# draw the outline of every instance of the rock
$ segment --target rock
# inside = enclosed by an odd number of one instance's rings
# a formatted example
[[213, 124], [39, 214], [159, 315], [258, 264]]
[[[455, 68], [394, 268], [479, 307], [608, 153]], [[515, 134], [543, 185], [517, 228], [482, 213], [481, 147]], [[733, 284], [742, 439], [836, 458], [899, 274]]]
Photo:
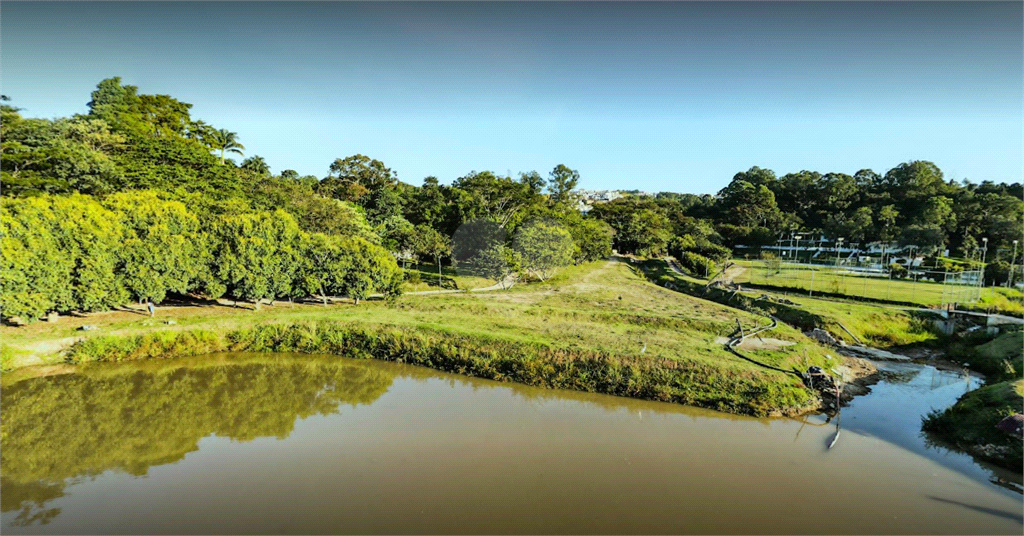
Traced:
[[833, 346], [841, 346], [840, 342], [828, 332], [819, 328], [815, 328], [814, 330], [805, 333], [805, 335], [821, 343]]
[[46, 321], [52, 323], [56, 323], [59, 319], [59, 314], [56, 312], [50, 312], [46, 317]]
[[860, 357], [877, 360], [900, 361], [910, 361], [910, 358], [906, 356], [889, 352], [884, 350], [859, 346], [853, 345], [843, 347], [843, 352], [848, 355], [853, 355], [856, 357]]
[[84, 331], [88, 331], [97, 330], [98, 328], [97, 326], [91, 325], [84, 325], [79, 328], [79, 330]]
[[26, 323], [23, 318], [22, 318], [18, 316], [12, 316], [7, 319], [7, 321], [11, 324], [15, 326], [22, 326], [26, 325]]
[[996, 426], [996, 428], [1014, 436], [1020, 437], [1024, 437], [1024, 414], [1019, 413], [1003, 418]]
[[178, 323], [174, 320], [167, 320], [163, 322], [165, 323], [163, 324], [170, 325], [175, 325]]

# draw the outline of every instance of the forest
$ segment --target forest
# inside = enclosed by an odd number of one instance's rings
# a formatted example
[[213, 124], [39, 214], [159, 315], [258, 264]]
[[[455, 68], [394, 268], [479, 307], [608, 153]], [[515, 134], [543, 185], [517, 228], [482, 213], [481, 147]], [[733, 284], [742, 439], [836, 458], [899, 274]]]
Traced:
[[529, 170], [515, 176], [473, 170], [445, 185], [436, 177], [425, 177], [419, 187], [402, 181], [383, 162], [357, 153], [326, 164], [324, 177], [302, 176], [288, 168], [274, 174], [260, 155], [247, 156], [239, 134], [190, 117], [190, 105], [167, 95], [146, 95], [115, 77], [99, 82], [85, 113], [64, 119], [25, 118], [6, 96], [0, 108], [0, 316], [31, 321], [51, 312], [104, 311], [135, 300], [163, 301], [169, 296], [225, 297], [257, 304], [264, 300], [349, 297], [357, 303], [377, 293], [388, 299], [401, 294], [406, 262], [461, 265], [500, 283], [513, 274], [543, 280], [559, 267], [608, 257], [613, 251], [647, 257], [671, 254], [688, 267], [704, 266], [730, 258], [739, 247], [754, 251], [794, 232], [844, 238], [850, 243], [882, 242], [916, 246], [936, 264], [946, 248], [952, 257], [973, 258], [985, 246], [992, 274], [1005, 274], [1024, 227], [1023, 185], [946, 180], [938, 166], [926, 161], [905, 162], [881, 174], [865, 168], [852, 175], [806, 171], [779, 176], [758, 166], [737, 174], [715, 195], [662, 192], [653, 197], [631, 196], [596, 205], [584, 215], [577, 207], [580, 172], [561, 164], [545, 175]]

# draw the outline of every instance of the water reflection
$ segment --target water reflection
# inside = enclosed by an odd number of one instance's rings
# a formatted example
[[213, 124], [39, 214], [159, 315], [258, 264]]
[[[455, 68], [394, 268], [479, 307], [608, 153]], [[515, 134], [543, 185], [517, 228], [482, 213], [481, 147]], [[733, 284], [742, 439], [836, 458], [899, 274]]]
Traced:
[[78, 373], [21, 380], [0, 389], [2, 444], [0, 451], [0, 512], [20, 511], [14, 524], [46, 523], [59, 514], [59, 509], [47, 509], [46, 503], [64, 495], [64, 488], [76, 481], [113, 470], [138, 476], [146, 474], [150, 467], [177, 462], [197, 448], [199, 439], [213, 435], [244, 441], [267, 436], [283, 439], [291, 433], [297, 418], [337, 413], [341, 404], [369, 404], [386, 392], [394, 377], [386, 371], [336, 359], [279, 355], [236, 355], [187, 360], [160, 361], [83, 367]]
[[[988, 483], [988, 477], [964, 455], [927, 453], [918, 434], [921, 410], [955, 401], [960, 385], [939, 386], [928, 374], [903, 372], [842, 410], [842, 439], [829, 451], [839, 417], [810, 416], [802, 420], [756, 419], [678, 405], [493, 382], [392, 363], [300, 356], [230, 356], [83, 368], [74, 374], [23, 380], [6, 378], [2, 394], [2, 531], [15, 533], [585, 533], [1021, 533], [1020, 496]], [[834, 498], [843, 505], [822, 515], [808, 513]]]

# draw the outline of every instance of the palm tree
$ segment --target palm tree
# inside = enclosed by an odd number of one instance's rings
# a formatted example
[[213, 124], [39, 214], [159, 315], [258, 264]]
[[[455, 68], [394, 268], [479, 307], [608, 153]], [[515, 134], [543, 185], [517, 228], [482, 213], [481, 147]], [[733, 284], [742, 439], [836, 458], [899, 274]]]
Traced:
[[221, 163], [223, 164], [225, 160], [225, 152], [236, 153], [234, 154], [243, 155], [242, 150], [246, 148], [237, 141], [237, 133], [231, 132], [225, 129], [220, 129], [211, 133], [210, 142], [212, 147], [221, 151]]
[[254, 156], [244, 160], [241, 164], [241, 168], [262, 176], [269, 175], [270, 169], [268, 165], [261, 156]]

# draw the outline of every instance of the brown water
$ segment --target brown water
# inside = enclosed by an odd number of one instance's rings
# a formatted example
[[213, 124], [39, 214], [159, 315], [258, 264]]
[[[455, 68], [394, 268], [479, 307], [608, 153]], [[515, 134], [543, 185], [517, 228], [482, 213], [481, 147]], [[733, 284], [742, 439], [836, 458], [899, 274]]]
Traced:
[[496, 383], [390, 363], [302, 356], [224, 355], [197, 359], [86, 367], [75, 373], [15, 381], [9, 377], [2, 389], [2, 437], [0, 447], [0, 528], [5, 533], [740, 533], [887, 533], [1022, 534], [1021, 477], [980, 466], [968, 457], [931, 444], [919, 431], [920, 414], [949, 405], [974, 382], [954, 374], [908, 364], [843, 411], [841, 437], [829, 451], [836, 426], [817, 416], [806, 420], [757, 420], [673, 405]]

